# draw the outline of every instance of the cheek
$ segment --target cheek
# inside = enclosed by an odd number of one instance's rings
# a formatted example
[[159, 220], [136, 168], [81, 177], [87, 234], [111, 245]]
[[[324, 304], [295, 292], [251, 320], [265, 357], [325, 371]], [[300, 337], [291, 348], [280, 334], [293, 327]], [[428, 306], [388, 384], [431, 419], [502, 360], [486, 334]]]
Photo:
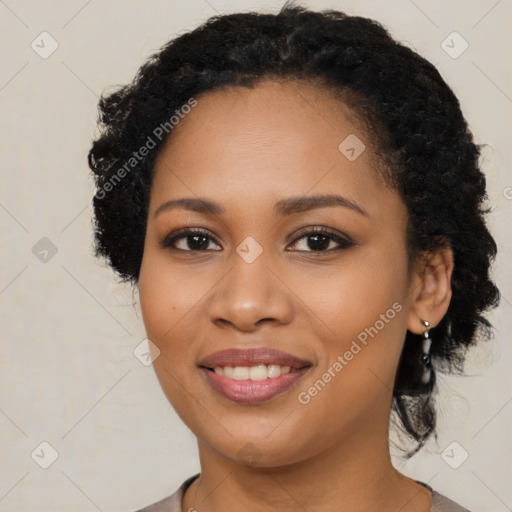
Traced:
[[159, 353], [153, 362], [153, 368], [163, 391], [169, 401], [181, 417], [189, 408], [186, 403], [187, 395], [183, 393], [183, 384], [190, 372], [190, 368], [194, 360], [189, 340], [193, 337], [190, 318], [191, 312], [201, 298], [205, 290], [200, 290], [194, 280], [186, 279], [182, 273], [169, 269], [166, 260], [148, 251], [143, 258], [139, 280], [139, 296], [142, 315], [147, 337], [158, 347]]
[[[381, 248], [372, 250], [366, 247], [347, 256], [339, 266], [329, 268], [328, 272], [316, 275], [315, 280], [305, 279], [297, 274], [293, 278], [293, 289], [302, 299], [312, 313], [319, 335], [325, 335], [334, 344], [334, 348], [343, 349], [343, 344], [357, 336], [371, 326], [390, 310], [387, 317], [395, 318], [396, 310], [391, 309], [394, 303], [402, 304], [407, 291], [407, 271], [405, 253], [391, 249], [385, 250]], [[389, 322], [388, 327], [399, 322]], [[397, 331], [403, 328], [401, 324]]]
[[147, 253], [143, 258], [139, 280], [139, 294], [142, 316], [148, 338], [159, 347], [160, 351], [166, 353], [170, 351], [183, 352], [178, 345], [182, 345], [189, 322], [184, 321], [201, 299], [205, 291], [198, 283], [197, 279], [190, 279], [182, 272], [167, 267], [165, 258]]
[[[378, 399], [392, 387], [406, 328], [405, 301], [407, 294], [407, 263], [406, 252], [389, 247], [382, 251], [382, 245], [379, 250], [355, 252], [353, 258], [345, 260], [344, 265], [328, 279], [320, 279], [317, 286], [305, 286], [299, 293], [304, 293], [310, 310], [314, 312], [317, 320], [315, 329], [322, 340], [324, 355], [315, 378], [329, 382], [325, 387], [320, 383], [318, 387], [323, 397], [314, 398], [315, 408], [321, 404], [339, 405], [340, 414], [346, 414], [347, 407], [353, 411]], [[342, 369], [337, 365], [338, 372], [332, 365], [342, 357]]]

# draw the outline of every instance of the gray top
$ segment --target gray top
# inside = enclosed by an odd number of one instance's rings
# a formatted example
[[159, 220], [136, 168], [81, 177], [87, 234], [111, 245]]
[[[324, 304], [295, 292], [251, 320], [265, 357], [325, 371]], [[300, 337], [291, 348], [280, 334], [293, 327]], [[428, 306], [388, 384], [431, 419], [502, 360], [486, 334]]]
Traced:
[[[200, 474], [196, 474], [188, 479], [177, 489], [175, 493], [170, 496], [135, 512], [182, 512], [181, 505], [182, 498], [187, 488]], [[432, 494], [432, 506], [430, 512], [470, 512], [469, 510], [461, 506], [444, 496], [436, 492], [427, 484], [418, 481], [418, 483], [430, 490]]]

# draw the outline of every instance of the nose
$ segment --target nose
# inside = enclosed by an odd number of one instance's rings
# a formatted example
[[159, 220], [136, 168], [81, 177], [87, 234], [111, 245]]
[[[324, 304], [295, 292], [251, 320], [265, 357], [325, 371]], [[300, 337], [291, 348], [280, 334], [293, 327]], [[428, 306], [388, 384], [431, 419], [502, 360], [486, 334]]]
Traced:
[[266, 259], [261, 255], [250, 264], [245, 261], [237, 254], [233, 254], [233, 266], [214, 289], [214, 294], [210, 297], [209, 308], [210, 321], [221, 327], [231, 326], [241, 331], [255, 331], [263, 324], [268, 323], [278, 325], [283, 325], [291, 322], [294, 312], [292, 293], [269, 265]]

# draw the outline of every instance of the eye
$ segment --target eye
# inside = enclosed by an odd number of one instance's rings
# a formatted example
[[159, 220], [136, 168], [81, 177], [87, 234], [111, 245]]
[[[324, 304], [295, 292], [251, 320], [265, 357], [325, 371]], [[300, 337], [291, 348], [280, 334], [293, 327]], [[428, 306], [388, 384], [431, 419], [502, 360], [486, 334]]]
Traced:
[[[349, 239], [349, 238], [329, 229], [322, 227], [313, 227], [304, 232], [293, 242], [292, 246], [296, 246], [296, 250], [300, 252], [305, 252], [322, 253], [345, 249], [352, 247], [356, 244]], [[302, 246], [302, 249], [297, 249], [297, 246]]]
[[[303, 232], [291, 245], [300, 252], [325, 253], [352, 247], [356, 244], [349, 239], [349, 238], [329, 229], [322, 227], [312, 227]], [[219, 251], [222, 250], [217, 240], [213, 237], [209, 231], [199, 228], [185, 228], [164, 237], [160, 242], [160, 245], [165, 248], [170, 248], [183, 251], [192, 252], [203, 252], [209, 250]], [[211, 242], [219, 248], [215, 249], [209, 249]]]
[[[185, 228], [169, 235], [160, 241], [160, 245], [165, 248], [171, 248], [184, 251], [206, 251], [212, 241], [218, 246], [218, 243], [209, 231], [199, 228]], [[216, 251], [221, 249], [212, 249]]]

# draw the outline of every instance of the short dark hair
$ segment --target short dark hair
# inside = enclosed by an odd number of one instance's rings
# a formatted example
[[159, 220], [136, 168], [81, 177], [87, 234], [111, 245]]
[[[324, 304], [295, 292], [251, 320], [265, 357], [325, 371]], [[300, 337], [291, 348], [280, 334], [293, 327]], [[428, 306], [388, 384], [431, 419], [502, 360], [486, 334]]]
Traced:
[[[452, 298], [446, 315], [431, 332], [434, 369], [447, 373], [462, 373], [467, 349], [481, 337], [491, 337], [491, 324], [481, 314], [499, 303], [499, 291], [490, 277], [490, 266], [498, 248], [485, 223], [486, 182], [479, 166], [480, 146], [475, 144], [456, 97], [434, 66], [409, 48], [395, 41], [381, 24], [373, 20], [332, 10], [317, 12], [287, 4], [277, 14], [241, 13], [214, 16], [197, 28], [170, 41], [141, 67], [133, 81], [102, 97], [99, 103], [99, 136], [93, 143], [87, 158], [97, 186], [93, 201], [95, 254], [105, 258], [121, 279], [137, 285], [142, 260], [151, 183], [157, 153], [168, 136], [172, 136], [172, 117], [179, 115], [183, 106], [202, 93], [227, 86], [251, 87], [264, 80], [305, 80], [331, 90], [354, 112], [369, 132], [387, 171], [386, 179], [402, 198], [408, 210], [407, 247], [410, 261], [448, 243], [453, 251]], [[410, 457], [420, 449], [431, 434], [436, 435], [436, 414], [434, 401], [435, 373], [428, 385], [421, 382], [421, 344], [417, 335], [407, 332], [393, 391], [393, 408], [405, 433], [416, 442], [416, 447], [405, 456]], [[133, 156], [152, 139], [152, 149], [142, 158]]]

